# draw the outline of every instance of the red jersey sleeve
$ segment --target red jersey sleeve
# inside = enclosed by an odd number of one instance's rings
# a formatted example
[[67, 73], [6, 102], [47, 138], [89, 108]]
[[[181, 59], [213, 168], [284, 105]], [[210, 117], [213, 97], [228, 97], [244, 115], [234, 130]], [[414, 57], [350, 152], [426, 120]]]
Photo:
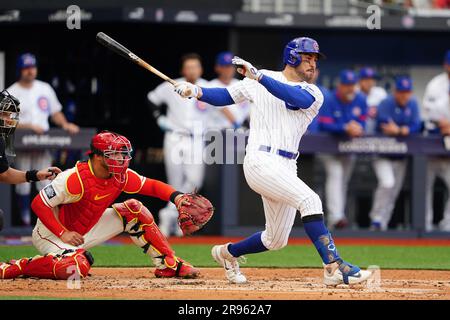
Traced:
[[169, 201], [171, 196], [176, 190], [171, 186], [167, 184], [157, 180], [147, 178], [142, 176], [138, 174], [134, 171], [129, 169], [127, 172], [127, 181], [123, 191], [130, 194], [138, 194], [155, 197], [165, 201]]
[[66, 229], [62, 226], [56, 218], [52, 210], [44, 201], [42, 197], [38, 194], [34, 199], [31, 205], [31, 207], [34, 212], [46, 227], [54, 234], [59, 237], [63, 234]]
[[78, 201], [82, 196], [83, 192], [83, 188], [75, 169], [74, 167], [61, 173], [48, 185], [40, 191], [38, 195], [34, 199], [31, 205], [31, 208], [45, 226], [53, 233], [57, 236], [60, 237], [65, 230], [64, 226], [59, 222], [55, 215], [55, 209], [60, 205]]

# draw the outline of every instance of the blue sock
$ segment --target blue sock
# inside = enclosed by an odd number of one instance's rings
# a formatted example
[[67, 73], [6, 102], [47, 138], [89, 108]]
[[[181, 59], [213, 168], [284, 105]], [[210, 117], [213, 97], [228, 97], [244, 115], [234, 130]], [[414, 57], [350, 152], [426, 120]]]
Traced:
[[340, 261], [341, 259], [334, 243], [334, 241], [330, 233], [326, 227], [323, 220], [323, 215], [319, 214], [302, 218], [303, 225], [306, 232], [310, 239], [313, 243], [322, 259], [325, 264], [328, 264], [336, 261]]
[[262, 252], [269, 250], [262, 244], [261, 236], [262, 232], [258, 232], [247, 238], [241, 241], [234, 244], [230, 244], [228, 247], [228, 251], [235, 257], [238, 257], [246, 254]]

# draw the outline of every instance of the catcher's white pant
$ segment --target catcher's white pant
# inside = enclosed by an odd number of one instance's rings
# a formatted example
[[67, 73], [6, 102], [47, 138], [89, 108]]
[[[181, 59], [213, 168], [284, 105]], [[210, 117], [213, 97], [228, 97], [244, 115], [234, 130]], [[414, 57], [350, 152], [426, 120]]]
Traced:
[[[32, 233], [32, 242], [36, 249], [42, 254], [54, 253], [59, 254], [68, 249], [77, 249], [81, 248], [86, 250], [99, 245], [123, 232], [124, 230], [123, 220], [113, 208], [107, 208], [99, 220], [89, 232], [84, 235], [84, 244], [77, 247], [64, 243], [60, 238], [55, 235], [38, 219], [35, 227]], [[54, 209], [56, 215], [57, 209]]]
[[[431, 157], [428, 159], [427, 170], [426, 195], [426, 230], [430, 232], [433, 228], [433, 187], [436, 177], [440, 177], [444, 182], [448, 190], [450, 191], [450, 159], [447, 158]], [[450, 196], [447, 200], [444, 211], [443, 218], [439, 224], [440, 229], [444, 231], [450, 231]]]
[[[35, 170], [33, 169], [39, 170], [48, 167], [52, 166], [52, 157], [49, 151], [33, 151], [31, 152], [18, 152], [14, 163], [15, 168], [22, 171]], [[15, 186], [16, 193], [19, 195], [26, 195], [30, 194], [31, 190], [31, 183], [22, 183]], [[49, 182], [45, 180], [43, 181], [36, 182], [36, 186], [39, 191], [45, 187]]]
[[301, 180], [297, 175], [297, 167], [296, 160], [291, 160], [282, 157], [277, 154], [254, 150], [248, 150], [244, 160], [244, 172], [247, 183], [253, 190], [261, 195], [263, 201], [266, 224], [265, 229], [262, 234], [262, 241], [265, 247], [271, 250], [279, 249], [286, 246], [294, 221], [297, 209], [302, 217], [310, 215], [323, 213], [321, 200], [318, 195]]
[[330, 225], [334, 224], [345, 217], [345, 212], [348, 184], [352, 174], [355, 162], [355, 157], [351, 155], [321, 155], [320, 158], [323, 162], [326, 173], [325, 191], [326, 197], [327, 214], [328, 214], [327, 220]]
[[371, 211], [369, 215], [373, 223], [374, 222], [380, 223], [382, 229], [386, 229], [391, 218], [397, 197], [402, 187], [406, 172], [407, 164], [407, 159], [401, 159], [395, 160], [384, 158], [377, 158], [372, 162], [376, 176], [378, 180], [378, 184], [375, 192]]
[[[204, 168], [203, 157], [204, 143], [201, 136], [194, 137], [175, 132], [166, 132], [164, 139], [164, 159], [166, 172], [168, 183], [181, 192], [192, 192], [196, 189], [201, 188], [204, 176]], [[169, 202], [163, 209], [159, 211], [159, 226], [162, 232], [165, 236], [169, 236], [173, 232], [178, 236], [182, 236], [182, 232], [178, 225], [177, 221], [178, 213], [175, 206]]]

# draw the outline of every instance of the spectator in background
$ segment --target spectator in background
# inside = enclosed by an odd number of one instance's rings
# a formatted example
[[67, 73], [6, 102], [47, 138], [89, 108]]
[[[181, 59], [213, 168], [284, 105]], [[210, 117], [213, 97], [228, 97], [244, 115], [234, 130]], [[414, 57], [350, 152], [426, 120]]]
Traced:
[[[153, 110], [153, 114], [159, 126], [165, 133], [163, 146], [164, 154], [164, 161], [168, 183], [178, 190], [185, 192], [192, 192], [196, 189], [200, 189], [203, 183], [204, 175], [204, 167], [202, 155], [204, 146], [202, 136], [207, 123], [209, 109], [206, 103], [195, 99], [183, 99], [174, 90], [173, 84], [164, 82], [148, 93], [147, 97]], [[208, 82], [202, 78], [203, 69], [200, 56], [195, 53], [184, 54], [181, 60], [181, 73], [183, 77], [176, 79], [177, 82], [186, 81], [204, 87], [208, 87]], [[171, 235], [182, 236], [183, 234], [177, 223], [178, 212], [173, 202], [168, 202], [166, 206], [159, 211], [159, 227], [162, 233], [167, 237]], [[168, 107], [164, 116], [161, 109], [164, 104]]]
[[[448, 50], [444, 59], [444, 72], [434, 77], [427, 85], [424, 96], [423, 105], [423, 116], [425, 123], [425, 127], [428, 132], [432, 134], [440, 134], [444, 136], [450, 136], [450, 101], [449, 97], [450, 93], [450, 50]], [[447, 155], [442, 157], [429, 157], [427, 168], [427, 183], [426, 188], [427, 192], [426, 199], [426, 230], [430, 232], [433, 228], [433, 188], [436, 177], [440, 177], [444, 182], [450, 192], [450, 160]], [[439, 224], [440, 231], [450, 231], [450, 196], [445, 206], [443, 217]]]
[[[376, 127], [377, 132], [391, 137], [404, 136], [419, 133], [421, 129], [421, 121], [417, 101], [413, 98], [412, 94], [413, 87], [411, 78], [407, 76], [397, 77], [395, 84], [395, 90], [394, 94], [389, 96], [381, 102], [378, 108]], [[378, 185], [374, 195], [373, 203], [371, 211], [369, 215], [371, 219], [371, 230], [387, 230], [388, 224], [391, 218], [397, 197], [402, 187], [407, 167], [407, 158], [404, 156], [380, 156], [374, 162], [374, 168], [378, 181]]]
[[[335, 90], [324, 97], [324, 102], [319, 114], [319, 130], [333, 134], [348, 136], [350, 138], [363, 136], [364, 132], [367, 113], [366, 95], [356, 91], [357, 76], [352, 70], [343, 70], [340, 74], [340, 82]], [[342, 228], [347, 227], [348, 223], [345, 213], [347, 187], [353, 170], [355, 158], [350, 155], [322, 155], [321, 157], [324, 164], [327, 177], [325, 186], [326, 200], [326, 204], [328, 212], [328, 222], [329, 228]]]
[[[17, 127], [18, 130], [25, 129], [31, 130], [40, 135], [48, 131], [50, 127], [49, 122], [49, 116], [55, 124], [71, 134], [75, 134], [79, 132], [79, 127], [72, 123], [68, 122], [62, 111], [62, 107], [52, 87], [47, 83], [36, 79], [38, 71], [36, 57], [32, 54], [26, 53], [19, 56], [17, 63], [17, 69], [19, 80], [12, 85], [7, 89], [11, 94], [20, 100], [21, 104], [20, 122]], [[28, 152], [17, 152], [17, 157], [15, 163], [18, 170], [25, 171], [30, 170], [35, 167], [50, 167], [52, 163], [52, 157], [49, 151], [32, 151]], [[27, 183], [23, 183], [16, 186], [16, 192], [18, 196], [21, 218], [24, 225], [31, 225], [30, 204], [30, 196], [31, 186]], [[42, 189], [48, 182], [43, 181], [38, 181], [37, 186], [38, 190]]]
[[[209, 113], [208, 126], [216, 129], [239, 128], [249, 116], [250, 104], [246, 102], [245, 103], [235, 104], [221, 108], [211, 107]], [[217, 75], [217, 78], [210, 81], [208, 86], [225, 88], [226, 87], [237, 82], [238, 80], [234, 78], [235, 74], [235, 68], [231, 61], [234, 56], [234, 54], [230, 52], [222, 52], [217, 55], [214, 69]]]
[[374, 69], [369, 67], [365, 67], [360, 69], [359, 76], [359, 88], [361, 92], [365, 94], [367, 98], [366, 102], [368, 107], [368, 115], [366, 123], [366, 134], [374, 134], [376, 130], [376, 126], [377, 108], [381, 101], [385, 99], [387, 95], [386, 91], [382, 87], [376, 86], [376, 81], [378, 77]]

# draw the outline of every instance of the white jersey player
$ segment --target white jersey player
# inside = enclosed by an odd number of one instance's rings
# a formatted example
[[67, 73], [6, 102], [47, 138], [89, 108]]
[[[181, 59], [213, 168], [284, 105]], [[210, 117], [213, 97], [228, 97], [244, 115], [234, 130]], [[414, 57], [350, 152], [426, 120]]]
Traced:
[[[208, 128], [218, 129], [221, 130], [231, 128], [238, 128], [249, 118], [250, 103], [244, 101], [243, 103], [235, 104], [221, 108], [211, 107], [208, 119]], [[235, 69], [232, 63], [232, 59], [234, 55], [230, 52], [220, 52], [216, 58], [215, 71], [219, 78], [214, 79], [209, 82], [209, 87], [214, 87], [225, 88], [238, 82], [238, 80], [234, 78], [235, 74]]]
[[[23, 129], [33, 130], [37, 134], [43, 134], [49, 130], [49, 116], [54, 123], [72, 134], [78, 133], [79, 127], [72, 123], [69, 123], [64, 115], [61, 111], [62, 107], [52, 87], [47, 83], [36, 79], [37, 73], [37, 64], [35, 56], [29, 53], [19, 56], [17, 67], [20, 79], [7, 89], [11, 94], [19, 99], [21, 103], [20, 121], [17, 127], [18, 130]], [[36, 167], [49, 167], [52, 163], [52, 157], [49, 151], [34, 151], [30, 152], [17, 152], [17, 157], [14, 165], [20, 170], [26, 171]], [[29, 183], [24, 183], [16, 186], [16, 193], [18, 194], [19, 206], [23, 223], [26, 225], [31, 225], [30, 204], [30, 195], [31, 187]], [[37, 182], [38, 191], [43, 188], [47, 182]]]
[[375, 134], [376, 128], [376, 124], [377, 108], [380, 103], [387, 97], [387, 93], [385, 89], [381, 87], [376, 85], [376, 80], [378, 77], [374, 69], [369, 67], [365, 67], [360, 69], [359, 74], [359, 82], [358, 82], [360, 91], [364, 93], [367, 98], [368, 116], [366, 122], [366, 126], [365, 130], [366, 134]]
[[[177, 189], [186, 192], [191, 192], [202, 187], [204, 175], [204, 165], [202, 161], [203, 146], [203, 135], [208, 112], [208, 107], [206, 103], [195, 99], [184, 99], [174, 92], [173, 85], [165, 81], [148, 94], [148, 99], [154, 108], [154, 115], [160, 128], [165, 132], [163, 147], [164, 153], [164, 161], [168, 183], [172, 185]], [[207, 86], [208, 82], [201, 78], [202, 70], [200, 57], [196, 54], [186, 54], [182, 59], [182, 67], [181, 72], [183, 77], [174, 81], [181, 82], [185, 81], [202, 86]], [[173, 234], [182, 237], [182, 233], [177, 223], [178, 212], [172, 202], [168, 202], [167, 206], [159, 212], [159, 226], [162, 232], [166, 236]], [[160, 108], [163, 104], [167, 105], [166, 115], [161, 114]]]
[[250, 118], [251, 128], [244, 163], [244, 173], [249, 186], [262, 196], [266, 220], [266, 227], [264, 231], [255, 234], [240, 242], [214, 246], [212, 250], [213, 258], [225, 268], [227, 278], [234, 283], [245, 283], [246, 279], [239, 269], [238, 258], [247, 254], [279, 249], [287, 245], [297, 210], [300, 212], [305, 230], [318, 251], [324, 263], [324, 282], [328, 285], [359, 283], [368, 279], [371, 274], [342, 260], [337, 251], [332, 238], [324, 223], [322, 205], [320, 197], [297, 176], [297, 162], [299, 143], [308, 126], [317, 114], [323, 102], [323, 95], [316, 85], [311, 84], [320, 53], [318, 43], [311, 38], [301, 37], [293, 40], [286, 45], [284, 52], [285, 68], [281, 71], [258, 70], [247, 61], [237, 57], [232, 60], [239, 72], [247, 78], [227, 88], [201, 88], [188, 83], [181, 83], [176, 86], [176, 90], [182, 97], [194, 97], [211, 104], [220, 106], [247, 101], [253, 102]]
[[[445, 136], [450, 136], [450, 49], [446, 54], [444, 64], [444, 72], [434, 77], [427, 85], [423, 102], [423, 116], [426, 128], [431, 133], [439, 133]], [[426, 230], [430, 232], [433, 228], [433, 208], [432, 199], [434, 182], [436, 177], [440, 177], [444, 182], [448, 190], [450, 190], [450, 159], [446, 156], [442, 157], [430, 157], [428, 160], [426, 193]], [[440, 231], [450, 231], [450, 197], [445, 206], [443, 217], [439, 224]]]

